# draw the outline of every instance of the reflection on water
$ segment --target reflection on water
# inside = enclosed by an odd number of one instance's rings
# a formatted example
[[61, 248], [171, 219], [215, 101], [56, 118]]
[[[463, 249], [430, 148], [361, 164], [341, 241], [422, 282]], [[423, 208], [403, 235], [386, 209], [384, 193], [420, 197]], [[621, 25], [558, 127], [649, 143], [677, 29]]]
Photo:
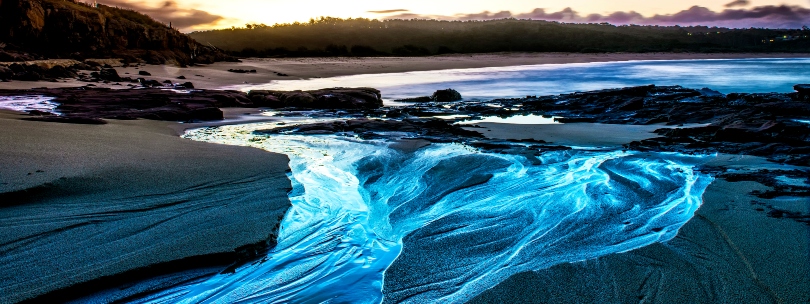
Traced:
[[556, 122], [555, 117], [545, 117], [541, 115], [529, 114], [531, 115], [517, 115], [509, 117], [489, 116], [483, 117], [479, 119], [464, 121], [460, 122], [460, 124], [464, 124], [487, 123], [485, 122], [493, 123], [516, 124], [561, 124], [557, 120]]
[[731, 59], [727, 60], [693, 60], [637, 61], [593, 63], [556, 64], [411, 72], [402, 73], [372, 74], [302, 80], [282, 80], [260, 85], [249, 85], [234, 87], [243, 90], [256, 89], [301, 90], [331, 87], [373, 87], [381, 90], [385, 98], [394, 99], [429, 95], [437, 89], [455, 88], [467, 99], [488, 99], [534, 95], [547, 95], [622, 87], [653, 84], [660, 85], [680, 85], [691, 88], [709, 87], [723, 93], [740, 92], [791, 92], [794, 84], [806, 82], [810, 77], [810, 59]]
[[58, 103], [53, 102], [54, 97], [36, 96], [0, 96], [0, 109], [6, 109], [16, 111], [29, 111], [36, 110], [44, 112], [49, 112], [58, 115], [62, 114], [55, 110], [58, 105]]

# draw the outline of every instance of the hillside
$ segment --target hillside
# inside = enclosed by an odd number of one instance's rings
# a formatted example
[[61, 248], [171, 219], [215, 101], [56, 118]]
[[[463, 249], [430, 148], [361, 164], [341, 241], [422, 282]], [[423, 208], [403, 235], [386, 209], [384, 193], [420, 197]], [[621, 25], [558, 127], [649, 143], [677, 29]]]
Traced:
[[668, 26], [617, 26], [605, 23], [595, 24], [578, 24], [531, 20], [508, 19], [485, 21], [392, 20], [342, 19], [327, 17], [305, 23], [267, 25], [248, 25], [244, 28], [236, 28], [190, 33], [191, 37], [203, 43], [211, 44], [240, 56], [378, 56], [382, 55], [415, 56], [455, 53], [513, 52], [690, 52], [808, 52], [810, 29], [733, 29], [699, 26], [690, 27]]
[[0, 0], [0, 61], [17, 61], [50, 58], [69, 58], [74, 59], [97, 58], [122, 58], [126, 61], [133, 62], [140, 60], [155, 64], [170, 63], [180, 65], [186, 65], [194, 63], [208, 63], [230, 59], [213, 47], [203, 45], [176, 30], [135, 11], [100, 5], [96, 8], [74, 0]]

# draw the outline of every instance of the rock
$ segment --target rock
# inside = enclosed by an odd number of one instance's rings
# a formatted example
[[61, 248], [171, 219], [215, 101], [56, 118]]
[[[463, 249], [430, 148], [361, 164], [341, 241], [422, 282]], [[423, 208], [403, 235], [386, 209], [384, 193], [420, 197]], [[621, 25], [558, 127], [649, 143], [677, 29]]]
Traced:
[[432, 100], [438, 102], [450, 102], [462, 100], [462, 97], [460, 93], [453, 89], [447, 89], [443, 90], [436, 90], [431, 97]]
[[40, 120], [75, 123], [101, 123], [105, 119], [133, 119], [142, 118], [160, 120], [191, 121], [198, 120], [218, 120], [224, 117], [219, 107], [256, 107], [245, 93], [237, 91], [227, 91], [213, 90], [209, 91], [197, 90], [186, 93], [180, 93], [172, 91], [159, 89], [117, 89], [119, 90], [86, 87], [82, 88], [15, 90], [0, 90], [0, 96], [42, 95], [55, 97], [53, 101], [60, 104], [56, 109], [64, 115]]
[[430, 102], [434, 99], [428, 96], [422, 96], [420, 97], [398, 99], [394, 101], [405, 102]]
[[810, 101], [810, 84], [795, 84], [793, 88], [798, 94], [798, 100], [805, 101]]
[[182, 76], [179, 76], [175, 79], [186, 79], [186, 77], [181, 75]]
[[121, 78], [116, 70], [112, 68], [102, 68], [100, 72], [98, 72], [98, 78], [102, 80], [118, 82], [118, 81], [122, 81], [122, 78]]
[[372, 88], [332, 88], [328, 89], [307, 91], [279, 91], [255, 90], [247, 93], [253, 102], [262, 106], [275, 108], [290, 107], [314, 109], [373, 109], [382, 107], [382, 99], [379, 91]]
[[227, 71], [234, 73], [257, 73], [257, 70], [253, 69], [254, 70], [236, 69], [230, 69]]
[[163, 84], [168, 84], [170, 85], [174, 83], [170, 80], [165, 80], [164, 79]]
[[409, 119], [401, 120], [382, 120], [361, 118], [353, 120], [319, 123], [280, 128], [268, 130], [260, 130], [254, 132], [271, 134], [276, 133], [285, 133], [290, 132], [302, 134], [332, 134], [340, 132], [352, 132], [358, 134], [367, 138], [381, 136], [374, 133], [395, 132], [408, 132], [430, 137], [441, 138], [448, 140], [453, 140], [460, 136], [476, 138], [484, 137], [481, 133], [473, 131], [468, 131], [457, 125], [454, 125], [442, 119], [433, 119], [413, 120]]
[[14, 74], [12, 70], [5, 66], [0, 66], [0, 80], [11, 80]]
[[152, 74], [146, 71], [140, 70], [139, 72], [138, 70], [138, 75], [147, 76], [151, 76]]
[[46, 75], [50, 78], [74, 78], [78, 76], [78, 75], [75, 70], [72, 70], [68, 68], [58, 65], [56, 65], [48, 70]]
[[194, 84], [193, 86], [192, 82], [184, 82], [184, 83], [179, 86], [181, 86], [188, 89], [194, 89]]

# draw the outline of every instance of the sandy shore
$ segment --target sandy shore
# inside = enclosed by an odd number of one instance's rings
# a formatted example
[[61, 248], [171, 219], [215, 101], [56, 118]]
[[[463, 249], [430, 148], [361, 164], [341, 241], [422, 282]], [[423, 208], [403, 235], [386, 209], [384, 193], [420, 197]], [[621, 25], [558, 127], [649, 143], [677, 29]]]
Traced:
[[704, 201], [694, 218], [685, 224], [674, 239], [664, 243], [658, 243], [628, 252], [608, 255], [597, 259], [557, 265], [547, 269], [517, 274], [475, 298], [471, 303], [654, 303], [805, 303], [810, 297], [810, 245], [810, 230], [807, 225], [792, 220], [767, 217], [755, 202], [776, 203], [781, 202], [760, 199], [747, 194], [751, 190], [762, 190], [768, 188], [753, 182], [732, 183], [719, 180], [712, 183], [704, 194]]
[[290, 205], [287, 195], [291, 184], [286, 176], [288, 160], [286, 156], [249, 148], [218, 145], [191, 141], [177, 137], [177, 123], [146, 121], [112, 121], [105, 125], [83, 125], [22, 121], [18, 113], [0, 112], [0, 213], [0, 291], [0, 303], [12, 303], [74, 284], [153, 264], [194, 256], [233, 251], [236, 247], [260, 241], [277, 232], [276, 225]]
[[[527, 65], [646, 60], [724, 59], [757, 58], [810, 58], [810, 54], [780, 53], [765, 54], [729, 53], [710, 54], [696, 53], [620, 53], [598, 54], [558, 53], [494, 53], [490, 54], [451, 55], [420, 57], [366, 57], [362, 58], [348, 57], [304, 58], [248, 58], [239, 63], [217, 63], [209, 65], [184, 68], [164, 65], [151, 65], [116, 68], [122, 77], [143, 77], [160, 81], [169, 80], [182, 83], [188, 81], [192, 82], [196, 88], [215, 89], [234, 85], [267, 83], [273, 80], [319, 78], [363, 74], [396, 73], [400, 72]], [[0, 89], [23, 89], [39, 87], [69, 87], [82, 86], [87, 83], [64, 79], [57, 82], [27, 82], [19, 81], [0, 83]], [[255, 70], [258, 72], [244, 74], [227, 72], [231, 69]], [[94, 84], [102, 87], [127, 88], [123, 85], [105, 84]], [[152, 76], [139, 76], [138, 71], [148, 71]], [[282, 73], [290, 76], [280, 76], [275, 73]], [[183, 75], [186, 79], [176, 79]]]

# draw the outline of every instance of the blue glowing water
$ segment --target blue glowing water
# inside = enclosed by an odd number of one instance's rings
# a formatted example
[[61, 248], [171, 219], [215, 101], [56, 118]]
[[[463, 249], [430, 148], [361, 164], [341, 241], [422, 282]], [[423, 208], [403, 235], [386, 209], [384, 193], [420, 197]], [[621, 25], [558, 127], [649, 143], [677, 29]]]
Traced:
[[[275, 302], [331, 303], [428, 302], [460, 302], [469, 299], [518, 272], [545, 268], [559, 263], [577, 261], [629, 250], [671, 239], [700, 206], [702, 194], [712, 179], [692, 169], [706, 157], [612, 151], [548, 151], [535, 156], [489, 153], [460, 144], [432, 144], [412, 152], [400, 150], [390, 141], [361, 139], [338, 136], [256, 135], [250, 131], [269, 125], [255, 124], [189, 130], [185, 138], [225, 144], [251, 146], [289, 155], [293, 190], [289, 195], [293, 206], [282, 221], [277, 247], [263, 261], [242, 267], [232, 274], [219, 274], [204, 282], [180, 286], [134, 301], [144, 303], [260, 303]], [[399, 256], [411, 271], [401, 277], [387, 277], [386, 271]], [[415, 244], [427, 249], [431, 259], [413, 259], [402, 244]], [[384, 284], [390, 281], [396, 288], [383, 290]]]
[[281, 80], [265, 84], [237, 86], [241, 90], [261, 89], [294, 90], [318, 89], [328, 87], [373, 87], [381, 90], [385, 99], [394, 99], [429, 95], [437, 89], [455, 88], [467, 99], [489, 99], [535, 95], [546, 95], [652, 84], [659, 85], [678, 85], [696, 89], [707, 87], [724, 93], [791, 92], [794, 84], [807, 82], [810, 77], [810, 58], [791, 59], [739, 59], [717, 60], [676, 60], [557, 64], [409, 72], [405, 73], [373, 74], [302, 80]]

